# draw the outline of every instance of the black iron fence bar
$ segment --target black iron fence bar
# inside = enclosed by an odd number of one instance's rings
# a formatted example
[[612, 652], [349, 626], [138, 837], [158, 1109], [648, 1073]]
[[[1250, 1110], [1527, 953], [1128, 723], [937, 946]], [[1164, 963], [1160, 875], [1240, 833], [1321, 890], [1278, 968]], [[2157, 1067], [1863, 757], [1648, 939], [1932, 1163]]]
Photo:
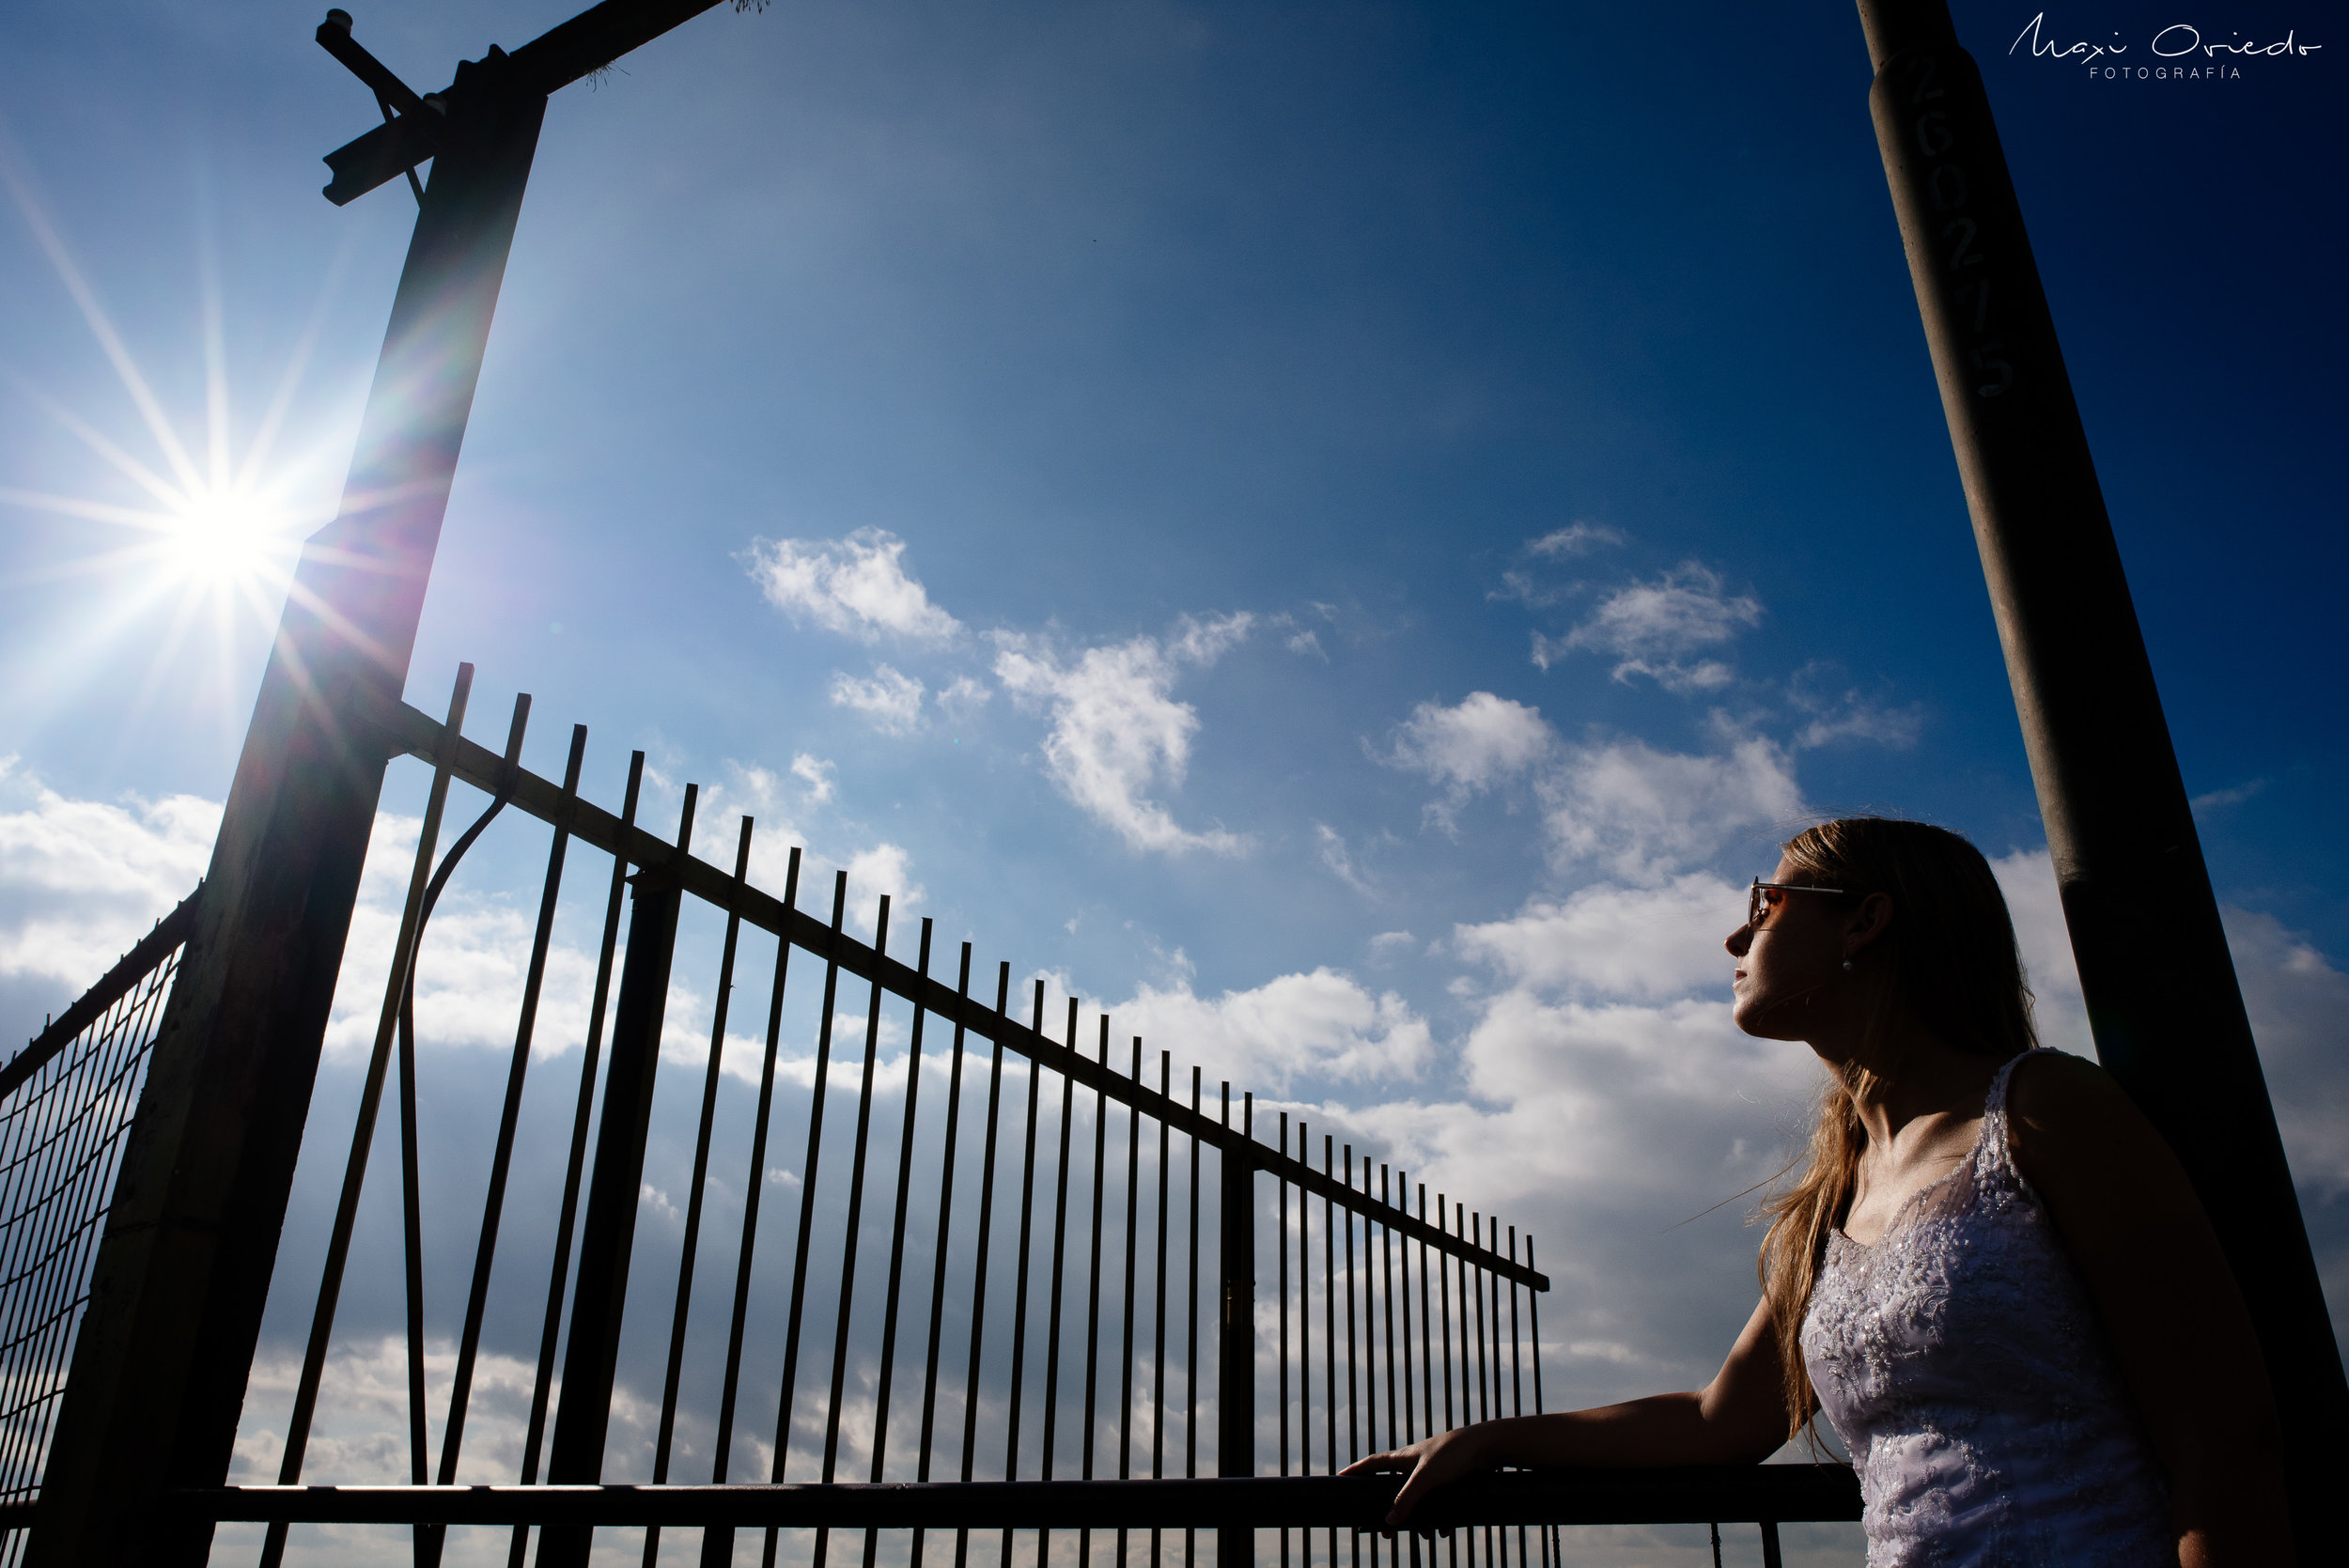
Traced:
[[[915, 1153], [915, 1133], [926, 1012], [915, 1010], [907, 1059], [907, 1076], [902, 1112], [890, 1261], [885, 1286], [885, 1304], [871, 1442], [871, 1483], [883, 1480], [899, 1315], [907, 1223]], [[924, 917], [919, 933], [917, 969], [927, 976], [933, 938], [933, 920]], [[872, 1541], [867, 1537], [867, 1563], [870, 1568]]]
[[[1206, 1515], [1242, 1529], [1324, 1528], [1376, 1531], [1401, 1482], [1396, 1476], [1154, 1480], [795, 1485], [250, 1486], [190, 1489], [167, 1493], [163, 1506], [185, 1517], [221, 1521], [382, 1524], [765, 1527], [770, 1529], [986, 1529], [1180, 1528]], [[1760, 1465], [1679, 1468], [1515, 1471], [1469, 1477], [1429, 1497], [1418, 1516], [1422, 1529], [1510, 1524], [1579, 1525], [1735, 1522], [1858, 1521], [1861, 1512], [1858, 1482], [1851, 1469], [1833, 1465]]]
[[[882, 987], [877, 983], [870, 987], [841, 1260], [841, 1278], [831, 1368], [820, 1480], [828, 1484], [835, 1481], [842, 1409], [867, 1165], [872, 1106], [877, 1068]], [[885, 954], [892, 903], [891, 896], [883, 893], [878, 902], [875, 952]], [[814, 1568], [825, 1568], [829, 1550], [829, 1531], [818, 1529], [813, 1555]]]
[[[1094, 1111], [1094, 1154], [1092, 1172], [1091, 1236], [1088, 1279], [1087, 1329], [1085, 1344], [1084, 1421], [1080, 1474], [1082, 1479], [1095, 1479], [1100, 1323], [1102, 1241], [1106, 1194], [1107, 1120], [1105, 1096], [1097, 1092]], [[1110, 1017], [1104, 1013], [1100, 1018], [1097, 1058], [1107, 1069], [1110, 1040]], [[1080, 1544], [1081, 1565], [1085, 1561], [1090, 1541]], [[1126, 1303], [1128, 1319], [1131, 1306], [1129, 1296]]]
[[[1411, 1297], [1411, 1245], [1407, 1237], [1398, 1248], [1397, 1268], [1399, 1282], [1402, 1324], [1401, 1340], [1401, 1378], [1403, 1401], [1403, 1422], [1400, 1439], [1406, 1443], [1418, 1440], [1416, 1391], [1413, 1380]], [[1399, 1199], [1398, 1206], [1408, 1208], [1410, 1187], [1408, 1171], [1398, 1170], [1395, 1174], [1395, 1190]]]
[[[1299, 1458], [1298, 1474], [1313, 1475], [1312, 1448], [1312, 1404], [1310, 1201], [1301, 1189], [1298, 1196], [1298, 1249], [1297, 1253]], [[1298, 1157], [1304, 1158], [1309, 1152], [1309, 1127], [1301, 1117], [1296, 1126]], [[1305, 1548], [1310, 1568], [1310, 1537]]]
[[[1040, 1479], [1053, 1480], [1058, 1407], [1058, 1383], [1062, 1361], [1061, 1338], [1067, 1234], [1067, 1217], [1075, 1080], [1064, 1076], [1059, 1119], [1051, 1259], [1048, 1301]], [[1073, 1048], [1080, 1017], [1078, 998], [1067, 998], [1066, 1043]], [[1046, 1561], [1044, 1537], [1038, 1536], [1038, 1568]]]
[[[811, 1092], [808, 1136], [802, 1165], [792, 1287], [786, 1315], [785, 1358], [780, 1385], [777, 1421], [770, 1483], [780, 1483], [788, 1454], [791, 1417], [796, 1400], [798, 1363], [804, 1322], [805, 1288], [813, 1234], [815, 1205], [837, 991], [838, 965], [827, 962], [818, 1017], [817, 1046]], [[837, 933], [845, 916], [847, 872], [835, 871], [831, 925]], [[771, 1564], [775, 1543], [770, 1530], [765, 1549], [767, 1561]]]
[[[1123, 1299], [1126, 1305], [1121, 1350], [1121, 1384], [1119, 1431], [1119, 1479], [1131, 1479], [1134, 1303], [1137, 1263], [1142, 1117], [1129, 1111], [1125, 1226], [1125, 1247]], [[1143, 1041], [1139, 1035], [1133, 1037], [1130, 1077], [1139, 1082], [1143, 1067]]]
[[[1164, 1461], [1166, 1312], [1171, 1130], [1160, 1121], [1159, 1127], [1157, 1202], [1153, 1369], [1153, 1401], [1151, 1478], [1164, 1478]], [[1171, 1051], [1160, 1050], [1160, 1096], [1166, 1096], [1171, 1088]], [[1154, 1532], [1152, 1568], [1159, 1568], [1159, 1541]]]
[[[1075, 1080], [1064, 1076], [1058, 1124], [1059, 1130], [1052, 1236], [1052, 1255], [1048, 1303], [1042, 1448], [1039, 1475], [1042, 1480], [1053, 1480], [1059, 1374], [1062, 1363], [1061, 1338], [1067, 1229], [1067, 1214]], [[1078, 998], [1068, 998], [1066, 1041], [1073, 1057], [1081, 1012]], [[1036, 1568], [1044, 1568], [1049, 1560], [1049, 1532], [1039, 1529], [1036, 1544]]]
[[[1335, 1236], [1338, 1210], [1332, 1201], [1325, 1195], [1323, 1240], [1325, 1472], [1334, 1477], [1340, 1464], [1336, 1432], [1338, 1404], [1336, 1374], [1336, 1343]], [[1323, 1168], [1326, 1174], [1331, 1168], [1333, 1160], [1333, 1137], [1326, 1133], [1323, 1141]], [[1331, 1568], [1337, 1563], [1337, 1534], [1333, 1526], [1330, 1530], [1328, 1542]], [[1300, 1157], [1310, 1151], [1300, 1142]]]
[[[1430, 1306], [1430, 1268], [1426, 1246], [1419, 1244], [1419, 1291], [1421, 1354], [1420, 1405], [1424, 1416], [1424, 1428], [1429, 1436], [1435, 1434], [1436, 1407], [1434, 1393], [1433, 1317]], [[1426, 1188], [1423, 1182], [1417, 1187], [1417, 1215], [1423, 1223], [1425, 1219], [1427, 1197]]]
[[[521, 1477], [524, 1485], [537, 1482], [552, 1387], [554, 1361], [560, 1336], [564, 1290], [568, 1278], [578, 1204], [584, 1174], [586, 1152], [628, 870], [626, 860], [614, 856], [610, 880], [568, 1160], [534, 1380], [533, 1398], [526, 1424]], [[640, 800], [646, 753], [633, 751], [624, 793], [621, 823], [632, 827]], [[522, 1568], [529, 1531], [518, 1527], [509, 1545], [509, 1568]], [[272, 1527], [272, 1540], [282, 1541], [282, 1534]]]
[[[931, 1463], [949, 1250], [947, 1239], [951, 1230], [966, 1031], [957, 1025], [953, 1037], [945, 1098], [946, 1113], [941, 1168], [938, 1235], [933, 1247], [933, 1272], [922, 1414], [917, 1443], [917, 1481], [928, 1482]], [[957, 995], [968, 996], [971, 974], [972, 943], [961, 943]], [[917, 1546], [914, 1568], [920, 1568]]]
[[[1356, 1307], [1351, 1288], [1359, 1281], [1360, 1384], [1349, 1388], [1349, 1400], [1360, 1400], [1362, 1435], [1350, 1458], [1378, 1452], [1384, 1447], [1379, 1435], [1377, 1311], [1375, 1225], [1366, 1210], [1359, 1216], [1360, 1257], [1348, 1254], [1349, 1309]], [[1372, 1190], [1373, 1159], [1366, 1150], [1361, 1163], [1361, 1191], [1367, 1196]], [[1341, 1161], [1349, 1186], [1355, 1178], [1350, 1148], [1343, 1152]], [[1379, 1544], [1376, 1538], [1367, 1543], [1371, 1561], [1376, 1565]], [[1349, 1340], [1357, 1327], [1349, 1322]], [[1349, 1243], [1354, 1239], [1349, 1227]]]
[[[1187, 1320], [1186, 1362], [1186, 1428], [1185, 1479], [1197, 1477], [1197, 1375], [1199, 1360], [1199, 1290], [1201, 1141], [1194, 1136], [1189, 1140], [1189, 1247], [1186, 1281]], [[1191, 1067], [1190, 1105], [1194, 1112], [1199, 1109], [1202, 1086], [1202, 1069], [1196, 1063]], [[1190, 1563], [1191, 1535], [1186, 1529], [1186, 1563]]]
[[[1118, 1479], [1131, 1479], [1131, 1437], [1135, 1279], [1137, 1268], [1141, 1116], [1128, 1110], [1128, 1153], [1126, 1192], [1124, 1283], [1124, 1322], [1122, 1341]], [[1143, 1062], [1143, 1041], [1139, 1035], [1132, 1037], [1131, 1079], [1141, 1080]], [[1128, 1568], [1128, 1534], [1121, 1525], [1116, 1537], [1116, 1568]]]
[[[1390, 1449], [1408, 1441], [1395, 1423], [1395, 1268], [1393, 1265], [1393, 1225], [1379, 1225], [1379, 1308], [1386, 1320], [1386, 1445]], [[1379, 1169], [1379, 1204], [1386, 1207], [1386, 1168], [1383, 1163]], [[1370, 1186], [1370, 1167], [1362, 1167], [1362, 1186]]]
[[[1344, 1222], [1346, 1231], [1344, 1277], [1346, 1281], [1346, 1357], [1347, 1463], [1358, 1460], [1363, 1456], [1359, 1397], [1360, 1371], [1357, 1361], [1358, 1344], [1355, 1253], [1353, 1216], [1350, 1206]], [[1343, 1156], [1347, 1186], [1350, 1189], [1353, 1166], [1351, 1143], [1344, 1145]]]
[[[508, 1177], [568, 844], [568, 831], [558, 822], [553, 832], [532, 948], [483, 1216], [438, 1474], [439, 1484], [453, 1484], [459, 1459]], [[573, 727], [563, 788], [566, 799], [575, 800], [584, 755], [586, 728], [580, 724]]]
[[[1042, 1075], [1032, 1061], [1028, 1069], [1018, 1235], [1014, 1274], [1014, 1308], [1005, 1448], [1005, 1482], [1018, 1480], [1027, 1333], [1027, 1320], [1032, 1254], [1036, 1140]], [[1034, 984], [1032, 1013], [1040, 1034], [1045, 989], [1043, 980]], [[1003, 1562], [1008, 1565], [1011, 1541], [1007, 1533], [1003, 1542]]]
[[[1291, 1424], [1289, 1406], [1290, 1389], [1290, 1328], [1288, 1250], [1288, 1183], [1275, 1181], [1276, 1233], [1276, 1341], [1277, 1348], [1278, 1474], [1290, 1475]], [[1288, 1147], [1288, 1114], [1281, 1111], [1278, 1116], [1278, 1146], [1284, 1154]], [[1288, 1557], [1288, 1542], [1284, 1533], [1280, 1547], [1283, 1566]]]
[[[907, 1061], [907, 1077], [902, 1114], [890, 1260], [885, 1287], [885, 1303], [870, 1452], [872, 1483], [881, 1482], [884, 1474], [889, 1416], [901, 1298], [901, 1285], [915, 1145], [915, 1131], [926, 1012], [915, 1010]], [[917, 969], [925, 976], [928, 975], [934, 922], [926, 916], [920, 926]], [[873, 1568], [877, 1536], [868, 1530], [865, 1541], [864, 1568]]]
[[[648, 868], [634, 877], [629, 936], [614, 1002], [604, 1092], [579, 1241], [562, 1384], [548, 1448], [548, 1480], [574, 1484], [601, 1481], [661, 1047], [682, 894], [672, 877]], [[565, 1526], [541, 1532], [540, 1568], [586, 1568], [592, 1532]], [[698, 789], [689, 783], [684, 791], [677, 840], [679, 850], [691, 842]]]
[[[1003, 1047], [998, 1039], [991, 1054], [987, 1112], [980, 1166], [981, 1179], [972, 1291], [972, 1327], [962, 1401], [964, 1418], [958, 1479], [966, 1484], [974, 1479], [976, 1421], [988, 1272], [988, 1261], [999, 1134]], [[1010, 966], [1007, 961], [998, 965], [997, 1011], [1007, 1008]], [[967, 1555], [967, 1540], [957, 1539], [957, 1568], [962, 1568]]]
[[[828, 957], [819, 1009], [817, 1054], [811, 1090], [808, 1138], [801, 1178], [798, 1229], [770, 1483], [781, 1484], [788, 1455], [792, 1416], [796, 1399], [798, 1364], [804, 1319], [805, 1294], [825, 1105], [828, 1097], [830, 1061], [840, 966]], [[830, 930], [836, 937], [846, 915], [847, 871], [835, 870]], [[762, 1568], [773, 1568], [779, 1545], [774, 1528], [765, 1530], [762, 1550]]]
[[[933, 1250], [933, 1270], [923, 1400], [917, 1444], [917, 1482], [928, 1483], [930, 1476], [949, 1254], [948, 1240], [952, 1218], [966, 1031], [958, 1024], [953, 1034], [948, 1076], [937, 1236]], [[972, 943], [961, 943], [957, 996], [968, 997], [972, 959]], [[924, 1535], [917, 1529], [910, 1544], [909, 1568], [922, 1568]], [[911, 1081], [909, 1079], [908, 1129], [912, 1126]], [[925, 942], [928, 939], [930, 922], [925, 920]], [[910, 1147], [900, 1158], [910, 1158]]]
[[[710, 1045], [707, 1060], [668, 1348], [655, 1449], [653, 1483], [667, 1483], [675, 1434], [675, 1426], [720, 1081], [739, 938], [740, 917], [729, 913], [723, 933], [719, 975], [715, 994]], [[747, 814], [740, 818], [734, 875], [738, 883], [745, 881], [755, 824]], [[646, 1568], [658, 1562], [660, 1534], [657, 1525], [646, 1531], [643, 1560]]]
[[[1309, 1196], [1300, 1189], [1298, 1195], [1298, 1312], [1299, 1476], [1312, 1476], [1312, 1355], [1311, 1350], [1312, 1294]], [[1298, 1123], [1296, 1153], [1299, 1161], [1309, 1161], [1310, 1148], [1308, 1125], [1301, 1117]], [[1310, 1529], [1299, 1531], [1302, 1568], [1314, 1568], [1313, 1537]]]
[[[571, 808], [573, 836], [642, 867], [657, 868], [676, 880], [685, 893], [820, 956], [831, 965], [1024, 1055], [1038, 1065], [1172, 1126], [1175, 1131], [1221, 1146], [1231, 1141], [1232, 1130], [1043, 1034], [1040, 1018], [1026, 1026], [875, 950], [754, 887], [737, 887], [727, 872], [583, 800]], [[1255, 1144], [1249, 1155], [1255, 1168], [1392, 1227], [1395, 1231], [1540, 1291], [1549, 1288], [1549, 1280], [1526, 1265], [1511, 1264], [1461, 1227], [1457, 1234], [1380, 1203], [1373, 1193], [1340, 1183], [1268, 1144]], [[373, 706], [368, 718], [396, 753], [434, 759], [443, 726], [403, 702]], [[506, 770], [502, 757], [461, 736], [456, 742], [453, 775], [486, 790], [496, 790]], [[518, 769], [509, 790], [512, 806], [552, 823], [564, 806], [559, 785]]]
[[[433, 873], [408, 944], [408, 961], [398, 987], [397, 1050], [405, 1300], [407, 1314], [406, 1353], [412, 1478], [419, 1485], [429, 1480], [428, 1424], [424, 1358], [423, 1228], [418, 1146], [417, 1048], [414, 1014], [416, 955], [436, 905], [466, 853], [506, 805], [506, 787], [519, 763], [532, 699], [525, 693], [517, 695], [498, 788], [487, 809], [457, 838]], [[439, 1558], [437, 1534], [420, 1530], [415, 1549], [419, 1568], [433, 1568]]]
[[0, 1102], [10, 1095], [127, 994], [185, 941], [193, 928], [199, 897], [203, 891], [201, 884], [155, 924], [97, 984], [52, 1020], [0, 1069]]
[[[460, 662], [451, 699], [448, 722], [429, 737], [431, 750], [423, 755], [435, 767], [408, 890], [334, 1223], [280, 1467], [279, 1484], [291, 1484], [299, 1480], [327, 1353], [373, 1137], [416, 930], [421, 918], [449, 784], [454, 773], [474, 667]], [[272, 1568], [281, 1560], [287, 1533], [275, 1523], [266, 1535], [260, 1563]], [[494, 781], [507, 773], [503, 759], [490, 757], [490, 776]]]
[[[779, 941], [771, 984], [759, 1089], [744, 1188], [744, 1209], [738, 1252], [738, 1264], [712, 1464], [712, 1483], [724, 1483], [728, 1479], [761, 1197], [765, 1185], [766, 1156], [773, 1099], [773, 1087], [791, 946]], [[701, 1560], [706, 1568], [728, 1568], [733, 1553], [732, 1530], [710, 1529], [704, 1532]], [[795, 846], [788, 852], [785, 900], [786, 908], [795, 908], [802, 852]]]

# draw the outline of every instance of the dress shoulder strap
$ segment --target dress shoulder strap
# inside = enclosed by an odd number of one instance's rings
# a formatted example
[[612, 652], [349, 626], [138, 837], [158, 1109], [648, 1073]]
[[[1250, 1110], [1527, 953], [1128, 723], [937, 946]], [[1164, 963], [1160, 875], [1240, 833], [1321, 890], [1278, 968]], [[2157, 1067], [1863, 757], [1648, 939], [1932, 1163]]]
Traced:
[[2015, 1071], [2024, 1061], [2043, 1053], [2037, 1049], [2021, 1051], [2003, 1063], [1995, 1076], [1986, 1097], [1982, 1129], [1976, 1146], [1975, 1162], [1978, 1173], [1995, 1171], [2020, 1178], [2013, 1158], [2008, 1111], [2009, 1092]]

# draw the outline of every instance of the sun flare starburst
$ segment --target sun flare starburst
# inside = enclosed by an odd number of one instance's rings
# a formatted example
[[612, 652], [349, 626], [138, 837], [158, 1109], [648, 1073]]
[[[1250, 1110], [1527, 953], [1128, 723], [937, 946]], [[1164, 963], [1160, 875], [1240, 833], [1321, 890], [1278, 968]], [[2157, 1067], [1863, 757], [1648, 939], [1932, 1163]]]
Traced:
[[292, 582], [304, 531], [319, 522], [327, 446], [286, 454], [278, 444], [324, 318], [324, 289], [258, 417], [239, 431], [231, 398], [219, 282], [206, 244], [198, 283], [204, 406], [194, 440], [183, 436], [76, 262], [29, 178], [0, 144], [0, 178], [105, 357], [146, 432], [150, 458], [20, 375], [7, 374], [15, 390], [98, 460], [87, 483], [70, 494], [0, 485], [0, 505], [88, 524], [84, 544], [17, 578], [101, 578], [98, 610], [78, 630], [86, 646], [125, 636], [152, 648], [149, 668], [134, 707], [183, 687], [181, 673], [211, 676], [222, 697], [237, 688], [236, 668], [270, 634]]

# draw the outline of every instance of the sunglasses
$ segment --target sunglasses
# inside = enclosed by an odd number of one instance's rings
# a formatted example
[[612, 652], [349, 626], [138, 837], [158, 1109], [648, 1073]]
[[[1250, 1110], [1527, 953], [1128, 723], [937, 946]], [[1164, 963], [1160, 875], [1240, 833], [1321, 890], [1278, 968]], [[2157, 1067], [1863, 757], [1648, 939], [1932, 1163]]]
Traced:
[[1847, 890], [1796, 884], [1766, 882], [1756, 877], [1750, 886], [1747, 924], [1750, 929], [1757, 931], [1763, 929], [1769, 913], [1781, 906], [1786, 893], [1796, 892], [1818, 893], [1838, 896], [1851, 896]]

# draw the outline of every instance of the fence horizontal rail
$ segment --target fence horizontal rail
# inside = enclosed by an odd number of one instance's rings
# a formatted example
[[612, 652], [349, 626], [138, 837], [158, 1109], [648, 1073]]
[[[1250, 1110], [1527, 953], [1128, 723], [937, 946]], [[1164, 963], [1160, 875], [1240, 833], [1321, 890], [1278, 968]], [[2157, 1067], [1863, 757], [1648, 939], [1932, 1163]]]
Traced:
[[450, 774], [584, 843], [674, 881], [685, 892], [984, 1038], [995, 1042], [1084, 1087], [1218, 1148], [1245, 1153], [1254, 1168], [1454, 1257], [1468, 1259], [1495, 1276], [1544, 1292], [1551, 1285], [1547, 1275], [1497, 1250], [1441, 1229], [1250, 1138], [1240, 1130], [1130, 1079], [897, 959], [894, 959], [706, 861], [459, 735], [451, 753], [444, 724], [402, 701], [376, 705], [365, 715], [393, 752], [435, 764], [450, 754]]
[[[1377, 1529], [1402, 1478], [1370, 1477], [762, 1485], [235, 1486], [174, 1491], [167, 1506], [188, 1516], [217, 1521], [477, 1526], [554, 1525], [841, 1529], [1180, 1529], [1198, 1526]], [[1432, 1495], [1418, 1514], [1423, 1527], [1843, 1521], [1860, 1517], [1860, 1498], [1855, 1473], [1841, 1466], [1779, 1465], [1672, 1468], [1507, 1472], [1467, 1478]]]

